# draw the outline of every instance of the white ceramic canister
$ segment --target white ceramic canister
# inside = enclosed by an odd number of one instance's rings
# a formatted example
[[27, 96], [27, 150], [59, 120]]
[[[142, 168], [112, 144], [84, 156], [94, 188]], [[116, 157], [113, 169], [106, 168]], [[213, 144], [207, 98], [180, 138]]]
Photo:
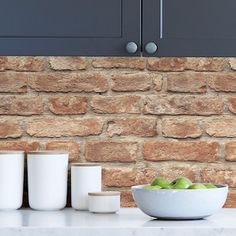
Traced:
[[53, 151], [45, 151], [43, 152], [29, 152], [27, 155], [28, 177], [28, 186], [29, 200], [29, 204], [32, 209], [39, 210], [59, 210], [64, 208], [66, 204], [67, 198], [67, 187], [68, 165], [68, 156], [69, 156], [67, 152]]
[[97, 164], [87, 163], [72, 163], [71, 168], [71, 194], [72, 200], [71, 198], [72, 206], [73, 208], [79, 210], [88, 210], [88, 193], [91, 192], [100, 192], [101, 190], [101, 170], [102, 170], [101, 166]]
[[106, 191], [104, 192], [94, 192], [88, 193], [89, 201], [89, 211], [95, 213], [114, 213], [120, 210], [120, 192], [110, 191]]
[[24, 152], [22, 151], [0, 151], [0, 210], [12, 210], [20, 208], [22, 204], [23, 195], [23, 191], [24, 165]]

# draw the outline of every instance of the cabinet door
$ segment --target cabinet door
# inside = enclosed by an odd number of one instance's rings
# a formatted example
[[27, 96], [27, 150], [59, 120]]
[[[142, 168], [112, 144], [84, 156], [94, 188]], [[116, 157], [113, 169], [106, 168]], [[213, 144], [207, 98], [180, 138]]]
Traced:
[[[158, 50], [152, 55], [157, 56], [236, 56], [236, 0], [143, 0], [143, 47], [145, 47], [148, 42], [153, 42], [158, 46]], [[151, 55], [146, 52], [143, 53], [146, 55]]]
[[140, 55], [140, 36], [141, 0], [0, 0], [0, 55], [95, 55], [120, 55], [130, 55], [126, 50], [126, 44], [131, 41], [135, 43], [138, 47], [137, 51], [133, 51], [131, 55]]

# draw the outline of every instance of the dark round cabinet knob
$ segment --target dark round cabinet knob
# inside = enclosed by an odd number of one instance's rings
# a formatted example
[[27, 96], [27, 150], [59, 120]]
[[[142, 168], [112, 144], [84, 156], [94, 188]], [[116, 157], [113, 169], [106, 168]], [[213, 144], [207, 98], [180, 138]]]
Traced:
[[136, 53], [138, 49], [138, 45], [134, 42], [131, 42], [127, 43], [126, 47], [126, 51], [130, 54], [132, 54]]
[[153, 42], [150, 42], [145, 45], [145, 49], [146, 53], [150, 54], [154, 54], [157, 50], [158, 49], [157, 45]]

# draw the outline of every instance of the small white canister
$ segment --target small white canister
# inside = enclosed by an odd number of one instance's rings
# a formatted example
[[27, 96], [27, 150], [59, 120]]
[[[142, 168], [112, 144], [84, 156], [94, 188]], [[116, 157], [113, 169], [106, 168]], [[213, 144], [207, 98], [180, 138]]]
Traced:
[[88, 210], [88, 192], [100, 192], [101, 190], [101, 170], [102, 170], [101, 166], [97, 164], [87, 163], [72, 163], [71, 168], [71, 197], [72, 207], [77, 210]]
[[29, 200], [29, 204], [32, 209], [39, 210], [59, 210], [65, 207], [67, 199], [67, 187], [68, 165], [68, 156], [69, 156], [67, 152], [53, 151], [47, 151], [43, 152], [29, 152], [27, 155], [28, 177], [28, 186]]
[[120, 192], [110, 191], [107, 191], [103, 192], [94, 192], [88, 193], [89, 199], [89, 211], [95, 213], [116, 213], [120, 208]]
[[0, 151], [0, 210], [14, 210], [20, 208], [22, 204], [23, 196], [23, 192], [24, 164], [24, 152], [22, 151]]

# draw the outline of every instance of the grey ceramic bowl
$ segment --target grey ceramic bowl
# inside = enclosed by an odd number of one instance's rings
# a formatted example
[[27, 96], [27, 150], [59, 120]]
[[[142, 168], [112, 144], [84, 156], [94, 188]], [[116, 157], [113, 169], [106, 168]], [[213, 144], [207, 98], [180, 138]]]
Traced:
[[150, 216], [155, 218], [170, 219], [198, 219], [203, 218], [209, 216], [213, 214], [222, 208], [227, 198], [228, 190], [228, 185], [215, 185], [218, 187], [214, 189], [196, 189], [192, 190], [188, 189], [171, 189], [149, 190], [143, 189], [144, 184], [137, 186], [133, 186], [132, 191], [134, 199], [138, 207], [145, 213]]

